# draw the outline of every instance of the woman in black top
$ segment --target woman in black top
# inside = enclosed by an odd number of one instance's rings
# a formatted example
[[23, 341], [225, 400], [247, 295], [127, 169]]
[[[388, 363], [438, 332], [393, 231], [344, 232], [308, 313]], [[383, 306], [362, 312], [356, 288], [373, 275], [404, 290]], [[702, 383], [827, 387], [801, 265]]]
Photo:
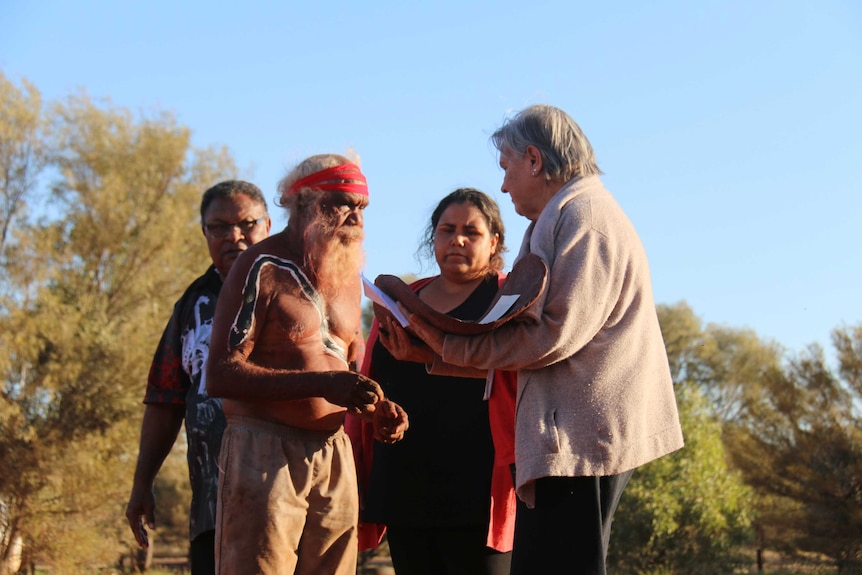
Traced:
[[[398, 575], [508, 574], [511, 545], [497, 545], [500, 550], [488, 546], [491, 508], [491, 483], [494, 455], [487, 402], [483, 400], [486, 373], [462, 368], [463, 376], [430, 375], [425, 367], [433, 362], [433, 353], [426, 347], [401, 345], [388, 335], [385, 324], [380, 326], [379, 340], [367, 342], [371, 349], [370, 376], [380, 383], [387, 397], [403, 406], [411, 418], [411, 430], [400, 443], [392, 444], [374, 443], [372, 465], [361, 521], [386, 524], [393, 565]], [[456, 190], [443, 199], [432, 214], [424, 245], [433, 253], [441, 274], [415, 282], [412, 287], [431, 308], [464, 321], [478, 320], [488, 308], [497, 291], [503, 261], [504, 229], [496, 202], [481, 192], [469, 188]], [[396, 359], [387, 347], [402, 359]]]

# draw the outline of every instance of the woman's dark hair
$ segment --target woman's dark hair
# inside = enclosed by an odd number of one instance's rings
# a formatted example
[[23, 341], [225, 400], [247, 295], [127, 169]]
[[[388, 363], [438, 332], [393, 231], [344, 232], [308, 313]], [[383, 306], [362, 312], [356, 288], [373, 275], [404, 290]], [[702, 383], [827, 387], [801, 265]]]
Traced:
[[432, 213], [430, 221], [423, 235], [417, 255], [421, 257], [434, 258], [434, 244], [436, 228], [443, 213], [449, 206], [457, 204], [470, 204], [476, 207], [484, 217], [491, 236], [497, 235], [498, 240], [495, 253], [491, 255], [489, 264], [492, 269], [498, 271], [502, 270], [504, 263], [503, 254], [507, 249], [505, 245], [505, 229], [498, 205], [493, 199], [484, 193], [474, 188], [459, 188], [449, 194], [440, 201]]

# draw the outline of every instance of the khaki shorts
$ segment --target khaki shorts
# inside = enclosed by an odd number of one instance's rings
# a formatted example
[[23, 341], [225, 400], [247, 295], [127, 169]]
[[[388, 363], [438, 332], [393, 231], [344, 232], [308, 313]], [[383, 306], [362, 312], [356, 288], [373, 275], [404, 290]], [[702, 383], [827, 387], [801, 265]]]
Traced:
[[244, 417], [229, 416], [220, 453], [216, 540], [216, 573], [223, 575], [262, 574], [269, 575], [355, 574], [356, 569], [358, 505], [356, 474], [350, 441], [342, 429], [332, 432], [304, 430]]

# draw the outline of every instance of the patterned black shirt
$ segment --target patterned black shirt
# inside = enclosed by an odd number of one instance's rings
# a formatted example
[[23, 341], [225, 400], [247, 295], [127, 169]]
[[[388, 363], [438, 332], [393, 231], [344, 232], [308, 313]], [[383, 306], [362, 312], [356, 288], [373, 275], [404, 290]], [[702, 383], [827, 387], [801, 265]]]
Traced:
[[221, 441], [226, 422], [220, 399], [210, 398], [206, 392], [206, 366], [216, 302], [223, 282], [212, 265], [206, 273], [194, 281], [175, 305], [172, 316], [163, 334], [151, 365], [144, 403], [185, 405], [185, 424], [187, 436], [189, 477], [192, 493], [190, 512], [190, 540], [203, 532], [215, 529], [218, 469], [217, 465]]

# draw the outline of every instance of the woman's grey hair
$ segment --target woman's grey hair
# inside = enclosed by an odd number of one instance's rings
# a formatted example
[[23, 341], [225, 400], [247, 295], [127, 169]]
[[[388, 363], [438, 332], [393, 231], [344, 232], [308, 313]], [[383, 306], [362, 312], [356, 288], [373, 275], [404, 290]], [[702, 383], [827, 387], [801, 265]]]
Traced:
[[530, 145], [536, 147], [541, 154], [545, 179], [549, 181], [565, 182], [573, 178], [602, 174], [597, 164], [593, 148], [577, 123], [561, 109], [547, 105], [533, 105], [517, 113], [492, 134], [491, 141], [499, 152], [505, 147], [522, 156]]

